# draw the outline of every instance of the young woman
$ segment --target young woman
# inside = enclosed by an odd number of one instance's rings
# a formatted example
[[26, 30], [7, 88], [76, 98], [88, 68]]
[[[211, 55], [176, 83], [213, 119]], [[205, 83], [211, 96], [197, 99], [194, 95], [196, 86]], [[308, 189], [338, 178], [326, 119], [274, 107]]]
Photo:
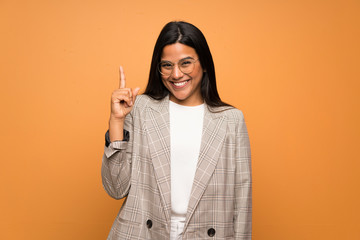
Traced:
[[158, 240], [167, 239], [251, 239], [251, 215], [252, 211], [250, 146], [247, 131], [242, 112], [221, 101], [217, 91], [213, 59], [205, 38], [199, 29], [187, 22], [169, 22], [162, 30], [157, 40], [153, 54], [148, 84], [144, 94], [138, 96], [139, 88], [133, 89], [126, 87], [124, 71], [120, 67], [120, 87], [112, 93], [111, 111], [102, 166], [102, 177], [104, 188], [110, 196], [117, 199], [126, 198], [107, 239], [153, 239]]

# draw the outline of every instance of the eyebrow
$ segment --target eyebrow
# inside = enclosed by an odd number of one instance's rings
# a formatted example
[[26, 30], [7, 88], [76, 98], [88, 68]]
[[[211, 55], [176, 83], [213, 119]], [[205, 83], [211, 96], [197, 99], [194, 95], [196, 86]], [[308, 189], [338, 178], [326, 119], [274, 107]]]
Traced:
[[[184, 58], [183, 58], [178, 61], [178, 62], [188, 59], [194, 59], [194, 58], [189, 56]], [[168, 62], [173, 63], [171, 61], [165, 60], [161, 60], [161, 62]]]

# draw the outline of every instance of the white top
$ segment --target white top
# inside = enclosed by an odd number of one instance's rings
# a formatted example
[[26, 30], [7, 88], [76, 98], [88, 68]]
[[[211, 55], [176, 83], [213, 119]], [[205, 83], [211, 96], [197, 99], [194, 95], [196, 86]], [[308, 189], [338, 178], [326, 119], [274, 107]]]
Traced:
[[171, 155], [171, 197], [172, 215], [185, 218], [190, 197], [191, 190], [198, 160], [200, 149], [202, 133], [204, 113], [204, 104], [196, 106], [183, 106], [170, 101], [169, 109], [170, 117], [170, 133]]

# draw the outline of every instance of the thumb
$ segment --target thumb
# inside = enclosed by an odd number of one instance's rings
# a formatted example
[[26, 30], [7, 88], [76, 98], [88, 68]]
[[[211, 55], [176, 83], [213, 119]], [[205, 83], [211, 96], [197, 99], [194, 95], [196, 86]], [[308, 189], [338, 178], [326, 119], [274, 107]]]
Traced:
[[138, 87], [134, 89], [132, 93], [134, 94], [132, 94], [133, 96], [133, 102], [134, 104], [137, 95], [138, 95], [140, 88]]

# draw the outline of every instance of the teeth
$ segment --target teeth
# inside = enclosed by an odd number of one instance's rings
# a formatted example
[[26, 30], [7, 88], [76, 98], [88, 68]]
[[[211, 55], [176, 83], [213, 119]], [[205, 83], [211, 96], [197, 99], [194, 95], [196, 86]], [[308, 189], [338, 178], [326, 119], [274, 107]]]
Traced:
[[186, 81], [182, 82], [175, 82], [177, 83], [173, 82], [174, 85], [179, 87], [184, 85], [188, 82]]

